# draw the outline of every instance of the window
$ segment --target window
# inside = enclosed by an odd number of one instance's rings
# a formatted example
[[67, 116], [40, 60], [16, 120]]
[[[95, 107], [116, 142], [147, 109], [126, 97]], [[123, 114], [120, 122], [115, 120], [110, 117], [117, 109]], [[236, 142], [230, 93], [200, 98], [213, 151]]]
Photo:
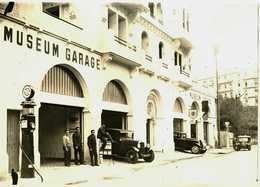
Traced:
[[149, 44], [149, 39], [147, 33], [144, 31], [143, 31], [141, 36], [142, 44], [141, 42], [141, 47], [144, 51], [145, 49], [145, 52], [148, 52]]
[[161, 3], [158, 3], [157, 6], [157, 15], [159, 23], [163, 24], [163, 12], [161, 7]]
[[60, 18], [60, 5], [62, 4], [58, 3], [44, 3], [42, 4], [43, 8], [43, 11], [49, 14], [50, 15], [54, 16], [55, 17]]
[[186, 20], [185, 22], [186, 18], [185, 17], [185, 9], [183, 9], [183, 15], [182, 19], [183, 17], [182, 24], [182, 25], [185, 30], [185, 26], [186, 24], [185, 25]]
[[162, 59], [164, 55], [164, 46], [162, 42], [160, 42], [159, 45], [159, 59]]
[[240, 83], [238, 83], [238, 87], [240, 87]]
[[182, 67], [182, 54], [177, 55], [179, 56], [179, 66]]
[[109, 9], [108, 12], [108, 29], [113, 31], [114, 33], [115, 35], [117, 31], [116, 25], [117, 27], [116, 20], [116, 13]]
[[247, 82], [245, 82], [245, 87], [247, 87]]
[[127, 27], [126, 23], [126, 19], [121, 16], [118, 16], [118, 37], [125, 40], [127, 39], [126, 36], [127, 38], [126, 32], [127, 34], [126, 29], [126, 25]]
[[190, 30], [189, 16], [189, 14], [187, 14], [187, 18], [186, 23], [188, 33]]
[[76, 9], [74, 8], [72, 4], [68, 3], [52, 3], [54, 2], [48, 3], [44, 2], [43, 4], [42, 2], [42, 11], [50, 16], [57, 18], [78, 28], [81, 29], [82, 29], [81, 27], [77, 26], [79, 23], [79, 19], [77, 19], [77, 15], [75, 12]]
[[177, 66], [178, 64], [178, 54], [175, 50], [174, 55], [174, 65]]
[[107, 25], [109, 30], [112, 31], [115, 36], [125, 41], [127, 40], [127, 19], [124, 17], [120, 15], [119, 15], [114, 11], [110, 9], [108, 9], [108, 25]]
[[149, 3], [148, 6], [150, 10], [150, 15], [151, 17], [155, 17], [154, 12], [154, 3]]

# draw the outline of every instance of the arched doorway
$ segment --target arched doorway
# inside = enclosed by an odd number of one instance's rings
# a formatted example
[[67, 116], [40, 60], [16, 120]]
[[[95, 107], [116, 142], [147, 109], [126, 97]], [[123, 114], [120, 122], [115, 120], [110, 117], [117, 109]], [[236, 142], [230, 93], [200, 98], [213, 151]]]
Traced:
[[190, 114], [189, 115], [191, 119], [191, 138], [193, 138], [197, 139], [198, 137], [198, 128], [197, 124], [199, 122], [196, 120], [198, 116], [199, 110], [199, 106], [197, 102], [193, 102], [191, 106]]
[[[45, 75], [42, 81], [41, 88], [41, 106], [39, 110], [39, 149], [41, 161], [41, 164], [50, 164], [59, 165], [63, 164], [63, 160], [64, 154], [62, 148], [63, 143], [62, 138], [64, 134], [65, 129], [69, 129], [72, 135], [76, 127], [80, 127], [82, 133], [83, 132], [82, 117], [82, 110], [85, 104], [85, 99], [83, 94], [83, 90], [81, 85], [75, 74], [68, 68], [64, 66], [58, 65], [51, 68]], [[72, 155], [74, 155], [73, 150], [72, 151]]]
[[156, 145], [156, 141], [155, 139], [156, 137], [155, 126], [157, 122], [158, 112], [159, 98], [158, 93], [154, 90], [152, 90], [149, 95], [147, 99], [147, 112], [146, 129], [146, 143], [153, 147], [154, 146]]
[[125, 90], [127, 90], [122, 82], [116, 80], [112, 80], [107, 84], [105, 89], [103, 93], [103, 108], [101, 116], [101, 123], [106, 125], [107, 128], [128, 129], [127, 113], [129, 112], [128, 105], [128, 101], [125, 92]]
[[181, 98], [177, 98], [174, 103], [173, 113], [174, 111], [173, 126], [174, 132], [183, 132], [184, 130], [183, 124], [184, 120], [184, 114], [183, 116], [184, 111], [183, 100]]

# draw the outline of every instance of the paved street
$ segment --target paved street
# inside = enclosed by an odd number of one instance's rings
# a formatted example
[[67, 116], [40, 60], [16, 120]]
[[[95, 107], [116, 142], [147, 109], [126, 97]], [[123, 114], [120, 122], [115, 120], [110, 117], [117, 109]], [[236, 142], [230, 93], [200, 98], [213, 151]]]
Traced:
[[[19, 186], [75, 186], [102, 186], [106, 187], [113, 186], [113, 187], [120, 186], [128, 187], [133, 186], [139, 186], [143, 185], [148, 186], [177, 187], [214, 187], [221, 186], [252, 187], [256, 186], [256, 146], [250, 151], [243, 151], [235, 152], [231, 149], [221, 150], [209, 150], [205, 155], [195, 155], [187, 153], [178, 152], [166, 153], [157, 153], [157, 157], [156, 161], [149, 163], [128, 164], [124, 162], [107, 160], [99, 167], [92, 167], [88, 165], [74, 166], [67, 168], [61, 166], [57, 167], [42, 167], [41, 171], [45, 179], [44, 183], [40, 183], [40, 179], [37, 177], [34, 179], [22, 179]], [[1, 184], [11, 186], [10, 181]]]

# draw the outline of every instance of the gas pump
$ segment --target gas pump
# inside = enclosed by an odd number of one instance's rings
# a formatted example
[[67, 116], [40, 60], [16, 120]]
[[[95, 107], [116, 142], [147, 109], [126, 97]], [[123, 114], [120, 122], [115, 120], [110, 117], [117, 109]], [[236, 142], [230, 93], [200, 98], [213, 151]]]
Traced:
[[32, 98], [33, 98], [35, 92], [31, 86], [30, 85], [26, 85], [22, 90], [22, 94], [25, 99], [26, 100], [21, 103], [22, 107], [22, 113], [20, 125], [21, 125], [22, 135], [22, 146], [21, 144], [22, 152], [22, 159], [21, 174], [21, 178], [34, 178], [35, 176], [33, 163], [34, 165], [34, 145], [33, 138], [34, 140], [33, 134], [35, 129], [35, 125], [34, 106], [36, 105]]

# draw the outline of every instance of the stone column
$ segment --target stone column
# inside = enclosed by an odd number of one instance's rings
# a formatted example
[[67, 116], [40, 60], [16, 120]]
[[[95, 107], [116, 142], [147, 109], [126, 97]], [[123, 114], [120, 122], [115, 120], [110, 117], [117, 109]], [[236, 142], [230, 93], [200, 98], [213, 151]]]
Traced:
[[90, 111], [86, 108], [84, 108], [82, 112], [82, 131], [83, 145], [84, 157], [84, 161], [88, 161], [87, 162], [90, 160], [89, 151], [87, 144], [87, 139], [90, 134], [91, 128], [92, 128], [91, 125], [91, 115]]
[[38, 102], [37, 102], [35, 107], [34, 105], [35, 125], [35, 129], [33, 133], [34, 133], [34, 141], [33, 139], [34, 143], [34, 163], [37, 169], [38, 168], [40, 167], [40, 155], [41, 157], [40, 153], [39, 148], [40, 150], [39, 145], [39, 133], [40, 135], [39, 128], [40, 130], [39, 125], [40, 117], [39, 112], [41, 105], [41, 104], [42, 103]]

